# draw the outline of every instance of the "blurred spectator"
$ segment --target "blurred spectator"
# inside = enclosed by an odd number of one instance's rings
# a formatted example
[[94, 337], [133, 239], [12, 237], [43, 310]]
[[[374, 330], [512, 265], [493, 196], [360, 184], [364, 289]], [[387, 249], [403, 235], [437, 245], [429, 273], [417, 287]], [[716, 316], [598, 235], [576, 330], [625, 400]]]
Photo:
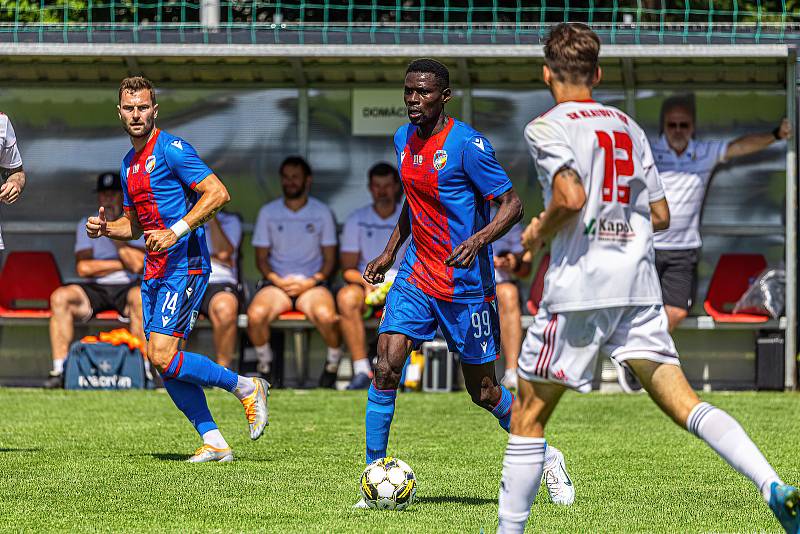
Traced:
[[[52, 314], [49, 326], [53, 367], [45, 386], [51, 388], [61, 387], [63, 383], [63, 368], [74, 333], [74, 321], [88, 321], [99, 312], [113, 310], [130, 320], [130, 331], [146, 345], [143, 329], [141, 296], [138, 278], [144, 267], [144, 242], [142, 238], [129, 242], [116, 241], [106, 237], [91, 239], [86, 234], [86, 218], [77, 223], [75, 253], [77, 274], [87, 281], [63, 286], [52, 293], [50, 300]], [[123, 215], [123, 197], [120, 176], [114, 172], [99, 175], [96, 189], [99, 207], [105, 210], [105, 217], [109, 220], [115, 220]]]
[[205, 225], [205, 233], [211, 258], [211, 272], [208, 286], [199, 311], [211, 321], [217, 363], [231, 368], [237, 333], [237, 322], [241, 298], [238, 275], [238, 254], [242, 236], [242, 228], [240, 217], [220, 210], [212, 220]]
[[247, 310], [249, 335], [258, 356], [258, 371], [267, 376], [271, 371], [272, 353], [269, 343], [270, 335], [269, 324], [285, 312], [295, 310], [302, 312], [318, 329], [328, 347], [327, 360], [320, 381], [321, 387], [333, 387], [341, 354], [341, 343], [334, 300], [327, 284], [336, 264], [336, 228], [333, 215], [327, 206], [309, 195], [312, 178], [311, 168], [303, 158], [292, 155], [279, 166], [283, 197], [266, 204], [259, 211], [252, 240], [256, 253], [257, 267], [264, 277], [257, 287], [257, 292]]
[[[522, 342], [521, 308], [518, 278], [523, 278], [529, 275], [531, 268], [531, 263], [527, 258], [523, 259], [525, 251], [521, 243], [522, 225], [517, 223], [504, 236], [492, 243], [499, 317], [500, 319], [502, 351], [505, 357], [505, 372], [501, 382], [506, 387], [510, 389], [517, 389], [517, 361]], [[492, 217], [496, 214], [493, 208]]]
[[707, 188], [716, 165], [732, 158], [751, 154], [766, 148], [776, 141], [786, 139], [790, 132], [789, 122], [785, 119], [771, 132], [745, 135], [731, 142], [716, 140], [695, 140], [696, 116], [694, 95], [674, 95], [662, 103], [660, 126], [660, 137], [653, 145], [653, 155], [662, 180], [671, 215], [669, 229], [655, 234], [656, 265], [661, 283], [664, 303], [669, 320], [669, 331], [674, 330], [687, 316], [692, 304], [696, 287], [697, 275], [696, 270], [701, 244], [700, 227], [700, 217]]
[[[372, 378], [371, 368], [367, 353], [364, 319], [368, 310], [365, 299], [368, 295], [380, 292], [380, 288], [365, 281], [362, 276], [368, 262], [382, 253], [396, 225], [401, 209], [399, 202], [402, 192], [399, 175], [396, 168], [387, 163], [378, 163], [368, 171], [368, 186], [372, 199], [372, 203], [354, 211], [346, 220], [341, 237], [340, 260], [345, 286], [338, 291], [336, 300], [340, 316], [340, 326], [343, 337], [352, 357], [353, 367], [353, 377], [347, 389], [368, 389]], [[397, 257], [395, 263], [385, 276], [386, 283], [393, 281], [404, 253], [405, 247]]]

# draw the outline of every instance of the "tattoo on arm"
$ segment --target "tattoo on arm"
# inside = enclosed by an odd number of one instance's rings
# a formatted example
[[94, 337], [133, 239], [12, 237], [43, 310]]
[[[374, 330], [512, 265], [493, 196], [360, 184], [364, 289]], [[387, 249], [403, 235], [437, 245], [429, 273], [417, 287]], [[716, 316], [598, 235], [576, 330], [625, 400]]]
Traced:
[[201, 218], [200, 218], [195, 227], [196, 228], [203, 225], [214, 218], [217, 213], [221, 208], [216, 208], [206, 215]]
[[582, 180], [576, 171], [569, 167], [563, 167], [556, 172], [555, 176], [561, 176], [572, 181], [574, 183], [578, 185], [582, 185]]

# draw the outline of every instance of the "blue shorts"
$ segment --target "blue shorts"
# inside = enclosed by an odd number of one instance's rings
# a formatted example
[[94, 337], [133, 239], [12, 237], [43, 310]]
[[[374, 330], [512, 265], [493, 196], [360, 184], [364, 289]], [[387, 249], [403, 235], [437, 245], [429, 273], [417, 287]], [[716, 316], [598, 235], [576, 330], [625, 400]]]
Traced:
[[428, 295], [412, 284], [404, 280], [397, 279], [388, 293], [378, 333], [399, 333], [408, 336], [417, 348], [422, 342], [432, 340], [435, 336], [438, 326], [444, 336], [450, 351], [458, 353], [463, 363], [475, 365], [493, 361], [499, 357], [500, 347], [500, 330], [496, 298], [487, 302], [471, 303], [459, 303], [444, 301]]
[[165, 278], [155, 278], [143, 281], [141, 289], [142, 299], [144, 332], [148, 340], [152, 332], [186, 339], [193, 328], [208, 284], [209, 273], [201, 274], [172, 276]]

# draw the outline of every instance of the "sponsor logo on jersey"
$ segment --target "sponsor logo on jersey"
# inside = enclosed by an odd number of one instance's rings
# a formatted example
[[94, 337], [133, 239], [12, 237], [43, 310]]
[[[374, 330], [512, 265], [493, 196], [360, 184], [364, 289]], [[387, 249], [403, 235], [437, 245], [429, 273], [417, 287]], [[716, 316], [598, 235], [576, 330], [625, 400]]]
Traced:
[[436, 170], [441, 170], [446, 166], [448, 157], [446, 150], [439, 150], [435, 152], [433, 160], [433, 165]]
[[484, 354], [487, 352], [488, 342], [484, 341], [485, 342], [481, 342], [481, 346]]
[[177, 148], [182, 151], [183, 149], [182, 144], [180, 140], [176, 140], [172, 142], [171, 145]]
[[170, 319], [170, 316], [162, 316], [162, 327], [166, 327], [166, 326]]
[[146, 159], [145, 166], [145, 170], [149, 173], [150, 173], [155, 169], [156, 163], [156, 157], [152, 155]]
[[413, 157], [413, 164], [416, 166], [422, 165], [423, 161], [423, 155], [419, 154], [414, 154]]
[[481, 138], [476, 138], [472, 141], [477, 147], [483, 151], [485, 151], [484, 140]]
[[629, 222], [625, 220], [606, 219], [602, 217], [598, 219], [591, 219], [584, 229], [584, 235], [588, 235], [590, 239], [595, 238], [601, 241], [611, 241], [625, 243], [632, 241], [635, 237], [635, 233]]
[[137, 174], [139, 171], [140, 165], [137, 163], [138, 164], [134, 164], [132, 168], [132, 172], [133, 174]]
[[406, 156], [407, 152], [404, 150], [402, 151], [401, 152], [400, 158], [401, 164], [402, 164]]

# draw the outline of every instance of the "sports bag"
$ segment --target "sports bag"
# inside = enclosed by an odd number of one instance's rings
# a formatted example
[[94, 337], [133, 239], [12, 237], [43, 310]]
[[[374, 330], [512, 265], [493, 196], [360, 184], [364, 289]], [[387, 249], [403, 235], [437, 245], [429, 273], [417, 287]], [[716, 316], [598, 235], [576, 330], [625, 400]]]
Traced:
[[103, 389], [142, 389], [148, 386], [143, 357], [138, 348], [131, 349], [127, 344], [115, 345], [103, 342], [87, 343], [79, 341], [71, 345], [64, 369], [64, 389], [82, 390]]

